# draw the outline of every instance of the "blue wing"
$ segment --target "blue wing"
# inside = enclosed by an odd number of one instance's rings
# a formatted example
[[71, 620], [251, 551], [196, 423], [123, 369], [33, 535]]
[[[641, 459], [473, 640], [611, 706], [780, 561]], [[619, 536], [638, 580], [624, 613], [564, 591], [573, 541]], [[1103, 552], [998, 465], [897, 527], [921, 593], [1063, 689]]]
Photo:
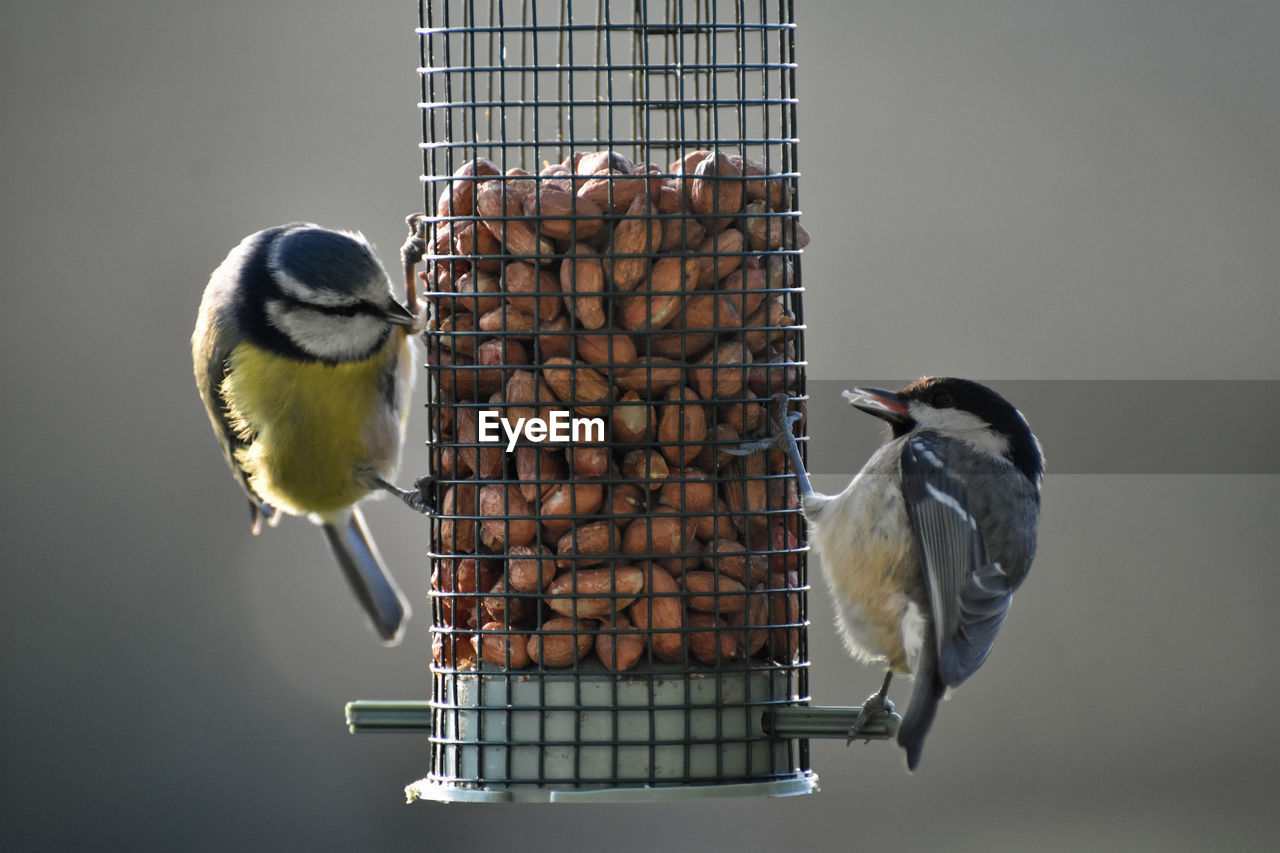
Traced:
[[900, 463], [906, 505], [924, 564], [924, 573], [932, 610], [939, 679], [947, 686], [956, 687], [980, 667], [989, 653], [1012, 600], [1012, 582], [999, 563], [989, 561], [981, 531], [969, 508], [965, 483], [948, 473], [944, 461], [946, 441], [928, 432], [912, 436], [904, 445]]
[[332, 552], [352, 590], [385, 645], [391, 646], [398, 645], [403, 635], [405, 624], [410, 615], [409, 603], [385, 567], [359, 508], [355, 507], [345, 521], [324, 524], [322, 528]]

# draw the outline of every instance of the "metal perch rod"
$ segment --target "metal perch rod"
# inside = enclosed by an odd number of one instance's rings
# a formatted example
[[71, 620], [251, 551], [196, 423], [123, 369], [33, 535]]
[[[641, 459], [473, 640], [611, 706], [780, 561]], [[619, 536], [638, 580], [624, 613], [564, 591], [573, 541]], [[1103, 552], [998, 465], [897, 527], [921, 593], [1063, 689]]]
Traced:
[[[762, 715], [762, 729], [767, 735], [777, 738], [845, 738], [862, 710], [861, 706], [806, 706], [796, 705], [766, 709]], [[432, 729], [432, 707], [429, 701], [357, 700], [346, 705], [346, 721], [350, 733], [415, 733]], [[900, 719], [897, 714], [881, 713], [872, 717], [859, 737], [869, 739], [890, 739], [896, 732]]]

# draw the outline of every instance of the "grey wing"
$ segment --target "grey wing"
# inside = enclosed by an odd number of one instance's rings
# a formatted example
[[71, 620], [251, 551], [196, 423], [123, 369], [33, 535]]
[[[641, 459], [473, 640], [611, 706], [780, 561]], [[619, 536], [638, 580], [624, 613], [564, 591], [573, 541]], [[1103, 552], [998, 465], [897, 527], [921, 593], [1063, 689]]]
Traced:
[[950, 688], [959, 685], [982, 665], [989, 653], [1012, 600], [1012, 582], [1000, 564], [989, 561], [982, 533], [969, 509], [966, 485], [946, 472], [943, 460], [944, 442], [926, 433], [913, 437], [904, 444], [900, 462], [906, 507], [919, 545], [933, 616], [940, 679]]
[[218, 279], [222, 269], [215, 271], [203, 301], [192, 340], [193, 361], [196, 384], [227, 464], [249, 498], [254, 532], [258, 532], [263, 518], [274, 524], [278, 511], [260, 498], [250, 486], [247, 475], [236, 460], [236, 451], [248, 445], [248, 440], [234, 428], [221, 388], [227, 373], [230, 354], [239, 339], [229, 330], [227, 320], [213, 305], [217, 300], [211, 298], [221, 283]]

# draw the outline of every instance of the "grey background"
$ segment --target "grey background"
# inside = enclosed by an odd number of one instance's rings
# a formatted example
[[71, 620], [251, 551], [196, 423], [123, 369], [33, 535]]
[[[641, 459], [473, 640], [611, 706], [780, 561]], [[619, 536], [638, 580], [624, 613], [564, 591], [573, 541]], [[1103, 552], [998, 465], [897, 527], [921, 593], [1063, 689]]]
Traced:
[[[896, 748], [815, 742], [822, 793], [797, 799], [631, 807], [403, 806], [400, 788], [427, 770], [421, 738], [348, 736], [340, 712], [348, 698], [421, 696], [427, 687], [425, 606], [402, 647], [386, 652], [368, 634], [313, 530], [297, 521], [252, 541], [244, 507], [217, 454], [191, 384], [187, 341], [206, 274], [244, 233], [298, 217], [366, 231], [393, 265], [405, 214], [420, 207], [413, 2], [55, 2], [10, 7], [3, 30], [3, 435], [4, 439], [0, 848], [45, 849], [841, 850], [867, 848], [1019, 850], [1260, 848], [1275, 839], [1280, 739], [1275, 735], [1278, 476], [1268, 473], [1058, 471], [1050, 445], [1041, 552], [987, 667], [943, 707], [918, 774], [907, 776]], [[827, 385], [943, 372], [989, 380], [1278, 380], [1280, 293], [1280, 6], [1272, 2], [828, 2], [798, 3], [804, 222], [814, 238], [804, 262], [811, 376]], [[857, 703], [881, 676], [845, 658], [814, 595], [813, 694], [822, 704]], [[413, 596], [425, 596], [419, 531], [385, 503], [370, 514], [384, 552]], [[1226, 398], [1215, 432], [1161, 433], [1166, 454], [1233, 437], [1232, 423], [1260, 419], [1249, 396]], [[819, 440], [847, 445], [853, 469], [878, 437], [871, 420], [839, 408]], [[1141, 445], [1142, 419], [1094, 411]], [[843, 485], [834, 472], [817, 477], [819, 489]], [[424, 467], [413, 448], [406, 471]]]

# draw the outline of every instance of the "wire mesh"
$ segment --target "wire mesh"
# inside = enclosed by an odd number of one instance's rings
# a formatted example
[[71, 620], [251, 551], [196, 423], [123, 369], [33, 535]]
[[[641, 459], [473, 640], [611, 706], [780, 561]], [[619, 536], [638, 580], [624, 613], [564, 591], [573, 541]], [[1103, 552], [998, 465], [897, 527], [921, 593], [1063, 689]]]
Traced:
[[738, 458], [725, 451], [770, 432], [769, 406], [778, 393], [804, 407], [800, 251], [809, 238], [798, 220], [794, 27], [791, 2], [420, 1], [425, 267], [422, 276], [432, 319], [426, 334], [436, 515], [432, 523], [433, 713], [431, 772], [423, 782], [445, 800], [458, 790], [586, 789], [786, 782], [809, 775], [808, 741], [770, 739], [759, 726], [764, 709], [808, 700], [806, 547], [794, 484], [778, 451]]

